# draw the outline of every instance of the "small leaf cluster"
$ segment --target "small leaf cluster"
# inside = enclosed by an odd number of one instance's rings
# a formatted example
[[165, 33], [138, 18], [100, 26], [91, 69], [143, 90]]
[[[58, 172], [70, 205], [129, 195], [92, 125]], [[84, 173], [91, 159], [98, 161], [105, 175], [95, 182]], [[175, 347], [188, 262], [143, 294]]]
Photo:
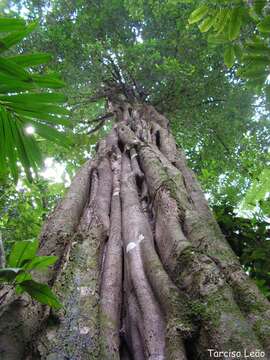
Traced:
[[36, 255], [38, 248], [38, 241], [34, 239], [32, 240], [27, 240], [16, 242], [12, 248], [8, 258], [7, 267], [0, 269], [0, 283], [8, 284], [14, 286], [17, 294], [21, 294], [24, 292], [28, 293], [32, 298], [45, 305], [48, 305], [53, 308], [58, 309], [62, 307], [62, 305], [47, 284], [40, 283], [34, 280], [32, 277], [31, 271], [45, 270], [56, 262], [58, 258], [55, 256], [38, 256]]
[[251, 209], [251, 210], [258, 205], [260, 205], [266, 216], [270, 216], [270, 192], [269, 194], [270, 188], [270, 169], [265, 167], [259, 175], [257, 179], [256, 179], [248, 190], [243, 200], [242, 207], [242, 208]]
[[269, 223], [265, 218], [257, 214], [250, 218], [245, 218], [235, 213], [234, 209], [231, 205], [223, 203], [221, 206], [214, 206], [213, 208], [216, 218], [223, 233], [234, 251], [239, 258], [240, 262], [246, 271], [256, 282], [260, 290], [270, 299], [270, 265], [269, 261], [270, 247], [270, 240]]
[[[10, 172], [15, 182], [17, 182], [20, 168], [19, 163], [23, 168], [29, 181], [32, 180], [32, 170], [36, 172], [42, 163], [42, 158], [40, 149], [36, 137], [31, 134], [27, 134], [27, 127], [31, 126], [36, 134], [41, 138], [55, 142], [59, 144], [68, 146], [69, 142], [65, 136], [63, 131], [59, 131], [59, 126], [69, 126], [70, 123], [68, 119], [69, 111], [62, 106], [65, 101], [65, 96], [59, 93], [50, 91], [43, 89], [51, 89], [55, 90], [64, 86], [64, 83], [59, 78], [58, 74], [52, 73], [44, 73], [44, 65], [52, 58], [48, 54], [42, 53], [11, 55], [11, 47], [15, 46], [35, 29], [37, 23], [31, 23], [27, 25], [23, 19], [4, 18], [0, 18], [0, 136], [1, 140], [0, 147], [0, 181], [5, 182]], [[34, 71], [35, 66], [42, 67], [43, 74], [39, 74]], [[6, 51], [8, 55], [2, 56]]]
[[200, 5], [191, 14], [189, 18], [189, 24], [193, 24], [197, 23], [199, 28], [202, 33], [208, 32], [208, 42], [212, 45], [222, 45], [224, 49], [224, 63], [230, 69], [234, 64], [243, 65], [238, 71], [238, 75], [243, 78], [248, 80], [251, 86], [262, 86], [265, 82], [269, 74], [270, 54], [269, 38], [270, 32], [270, 17], [269, 8], [266, 0], [255, 0], [251, 2], [240, 0], [229, 1], [229, 0], [221, 1], [202, 1]]

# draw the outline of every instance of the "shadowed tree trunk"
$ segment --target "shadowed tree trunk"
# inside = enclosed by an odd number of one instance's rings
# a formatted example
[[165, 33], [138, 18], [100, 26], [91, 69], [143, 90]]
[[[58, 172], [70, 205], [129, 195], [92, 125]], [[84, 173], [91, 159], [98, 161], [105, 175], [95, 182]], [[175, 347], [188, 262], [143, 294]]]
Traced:
[[0, 331], [0, 358], [4, 360], [32, 359], [65, 360], [93, 359], [160, 360], [211, 359], [209, 349], [241, 352], [241, 358], [253, 351], [260, 350], [266, 352], [265, 359], [270, 358], [270, 305], [243, 270], [237, 258], [226, 241], [210, 211], [199, 185], [191, 170], [187, 166], [183, 152], [177, 148], [170, 132], [168, 120], [150, 105], [140, 104], [113, 91], [108, 95], [109, 111], [114, 113], [117, 121], [111, 133], [98, 144], [95, 158], [84, 165], [73, 181], [67, 194], [46, 223], [42, 231], [40, 255], [58, 255], [60, 260], [55, 269], [44, 275], [42, 280], [51, 284], [64, 305], [64, 309], [53, 314], [47, 307], [34, 303], [24, 296], [19, 298], [10, 292], [2, 296]]

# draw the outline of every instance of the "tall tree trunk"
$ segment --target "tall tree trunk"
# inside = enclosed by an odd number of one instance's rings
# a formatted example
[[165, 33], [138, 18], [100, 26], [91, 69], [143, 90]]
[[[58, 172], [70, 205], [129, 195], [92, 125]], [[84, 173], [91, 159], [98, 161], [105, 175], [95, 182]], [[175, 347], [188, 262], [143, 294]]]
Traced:
[[117, 121], [111, 133], [99, 143], [95, 159], [87, 162], [75, 178], [66, 196], [45, 224], [41, 237], [41, 254], [56, 254], [61, 258], [55, 269], [45, 274], [43, 280], [51, 284], [64, 305], [64, 309], [55, 313], [25, 297], [18, 298], [12, 293], [2, 296], [0, 331], [0, 356], [2, 360], [35, 359], [59, 360], [64, 359], [121, 359], [125, 360], [162, 359], [182, 360], [187, 359], [211, 359], [210, 349], [221, 351], [237, 351], [241, 353], [241, 358], [253, 351], [259, 350], [266, 353], [265, 359], [270, 358], [270, 305], [245, 273], [221, 232], [209, 208], [195, 176], [187, 166], [183, 152], [177, 148], [169, 129], [168, 120], [149, 105], [128, 102], [124, 97], [114, 95], [110, 97], [110, 111], [114, 112]]

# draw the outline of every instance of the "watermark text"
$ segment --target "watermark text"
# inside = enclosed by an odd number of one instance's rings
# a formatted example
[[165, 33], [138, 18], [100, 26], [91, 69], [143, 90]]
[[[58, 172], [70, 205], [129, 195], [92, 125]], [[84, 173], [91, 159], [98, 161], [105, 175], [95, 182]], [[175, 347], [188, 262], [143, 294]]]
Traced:
[[253, 351], [248, 351], [250, 350], [245, 349], [242, 351], [236, 351], [232, 350], [226, 351], [218, 351], [214, 349], [207, 349], [210, 358], [214, 358], [227, 359], [225, 358], [232, 359], [241, 358], [252, 359], [256, 359], [254, 358], [261, 359], [265, 359], [265, 352], [261, 350], [257, 349]]

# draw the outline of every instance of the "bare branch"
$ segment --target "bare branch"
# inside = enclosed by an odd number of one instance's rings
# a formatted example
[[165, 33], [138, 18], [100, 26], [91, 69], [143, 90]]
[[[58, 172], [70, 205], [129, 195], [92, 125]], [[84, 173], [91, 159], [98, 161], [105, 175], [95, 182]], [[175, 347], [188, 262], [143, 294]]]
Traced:
[[103, 119], [102, 121], [97, 124], [98, 125], [94, 127], [94, 128], [87, 132], [88, 135], [93, 133], [100, 129], [104, 124], [106, 120], [107, 119]]
[[103, 115], [88, 121], [88, 123], [101, 122], [99, 121], [106, 120], [113, 117], [114, 115], [114, 113], [112, 112], [108, 112], [110, 113], [107, 113]]

